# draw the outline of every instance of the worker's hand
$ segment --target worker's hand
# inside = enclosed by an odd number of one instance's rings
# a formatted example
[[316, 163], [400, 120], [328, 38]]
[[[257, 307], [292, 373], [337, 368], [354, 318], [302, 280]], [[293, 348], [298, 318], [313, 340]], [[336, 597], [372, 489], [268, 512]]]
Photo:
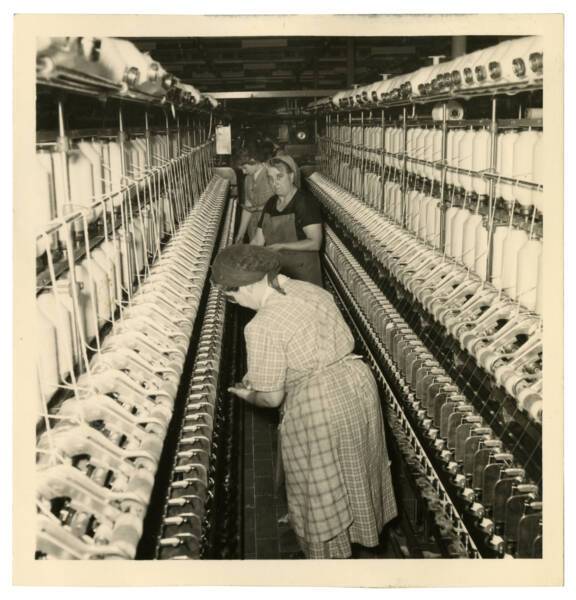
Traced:
[[244, 386], [244, 383], [238, 382], [232, 387], [228, 387], [228, 392], [232, 393], [237, 396], [243, 399], [248, 401], [253, 397], [254, 391]]
[[273, 244], [265, 246], [266, 248], [274, 251], [279, 251], [283, 249], [283, 244], [277, 243], [275, 244]]
[[242, 378], [242, 382], [243, 386], [249, 389], [252, 389], [252, 386], [248, 378], [248, 374], [247, 374]]

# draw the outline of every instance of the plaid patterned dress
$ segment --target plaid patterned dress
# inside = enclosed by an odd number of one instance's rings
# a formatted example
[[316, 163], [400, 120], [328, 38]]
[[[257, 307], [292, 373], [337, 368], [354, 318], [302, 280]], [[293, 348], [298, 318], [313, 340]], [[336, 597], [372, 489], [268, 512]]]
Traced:
[[286, 390], [281, 427], [282, 447], [290, 521], [307, 556], [311, 558], [344, 558], [350, 556], [352, 542], [370, 547], [378, 544], [378, 536], [383, 526], [397, 514], [384, 435], [383, 422], [376, 385], [369, 367], [351, 353], [354, 345], [353, 337], [329, 293], [309, 283], [287, 279], [280, 282], [287, 296], [272, 296], [245, 328], [248, 357], [248, 379], [255, 390], [263, 391]]

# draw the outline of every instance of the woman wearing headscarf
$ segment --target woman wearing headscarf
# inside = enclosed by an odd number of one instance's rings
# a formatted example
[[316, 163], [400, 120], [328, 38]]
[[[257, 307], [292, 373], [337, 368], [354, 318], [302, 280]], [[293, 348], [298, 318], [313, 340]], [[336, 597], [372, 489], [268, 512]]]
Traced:
[[240, 160], [239, 166], [245, 176], [244, 183], [244, 198], [239, 228], [235, 238], [235, 243], [242, 243], [247, 233], [249, 241], [253, 239], [256, 233], [264, 205], [274, 193], [267, 176], [266, 163], [272, 154], [272, 147], [266, 144], [252, 148], [244, 154]]
[[301, 188], [301, 175], [300, 170], [295, 160], [287, 153], [285, 147], [285, 143], [279, 146], [274, 154], [274, 157], [282, 158], [285, 157], [289, 157], [292, 162], [294, 166], [294, 176], [295, 174], [294, 182], [295, 186], [299, 189]]
[[367, 547], [377, 546], [382, 527], [397, 514], [386, 447], [382, 414], [375, 380], [368, 366], [357, 356], [352, 354], [354, 340], [331, 295], [317, 286], [280, 275], [280, 263], [276, 253], [255, 246], [238, 245], [228, 247], [219, 253], [212, 266], [212, 281], [223, 290], [228, 299], [257, 312], [244, 331], [247, 350], [248, 370], [243, 381], [228, 390], [249, 403], [263, 407], [282, 407], [283, 416], [280, 429], [290, 523], [306, 556], [310, 558], [346, 558], [350, 556], [352, 542]]
[[316, 199], [300, 190], [295, 186], [295, 174], [297, 167], [290, 155], [271, 158], [267, 164], [267, 172], [274, 194], [265, 204], [255, 237], [251, 241], [252, 245], [264, 246], [277, 252], [282, 268], [282, 272], [290, 277], [322, 286], [322, 275], [319, 251], [323, 242], [322, 219], [320, 208]]

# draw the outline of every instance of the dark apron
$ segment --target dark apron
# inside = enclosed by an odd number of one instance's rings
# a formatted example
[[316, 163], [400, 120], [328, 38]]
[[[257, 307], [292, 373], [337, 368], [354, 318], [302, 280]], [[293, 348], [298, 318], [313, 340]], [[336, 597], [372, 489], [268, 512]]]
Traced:
[[[281, 272], [291, 278], [312, 283], [323, 287], [322, 274], [319, 253], [314, 251], [280, 250], [278, 254], [282, 267]], [[299, 241], [297, 233], [294, 213], [275, 216], [265, 212], [262, 223], [262, 229], [266, 246], [278, 243], [294, 242]]]

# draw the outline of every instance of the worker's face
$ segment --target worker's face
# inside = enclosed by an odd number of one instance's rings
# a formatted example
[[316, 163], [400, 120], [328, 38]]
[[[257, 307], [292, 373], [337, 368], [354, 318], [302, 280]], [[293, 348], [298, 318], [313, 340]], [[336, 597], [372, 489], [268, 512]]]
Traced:
[[261, 293], [259, 293], [258, 288], [255, 284], [248, 285], [239, 287], [237, 291], [227, 291], [225, 294], [229, 300], [242, 306], [256, 311], [260, 307]]
[[267, 167], [267, 173], [270, 184], [275, 194], [280, 197], [286, 196], [292, 191], [293, 187], [294, 175], [276, 167]]
[[244, 163], [241, 167], [242, 172], [243, 171], [244, 175], [254, 175], [257, 171], [261, 165], [261, 163], [257, 162], [246, 162], [248, 163]]

